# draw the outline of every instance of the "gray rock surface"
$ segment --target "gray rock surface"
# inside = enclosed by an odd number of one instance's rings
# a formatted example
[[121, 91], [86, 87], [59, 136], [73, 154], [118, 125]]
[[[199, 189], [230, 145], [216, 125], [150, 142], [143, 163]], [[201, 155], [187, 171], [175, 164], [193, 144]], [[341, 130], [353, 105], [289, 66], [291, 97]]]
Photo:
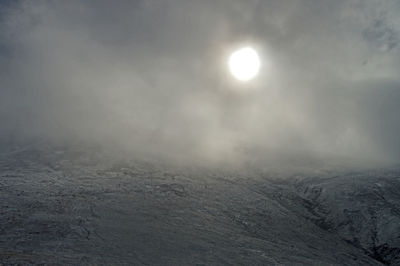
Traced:
[[399, 176], [397, 171], [379, 171], [368, 173], [325, 173], [314, 177], [305, 175], [282, 178], [272, 174], [263, 173], [176, 167], [133, 159], [122, 160], [107, 156], [96, 150], [78, 148], [56, 148], [43, 145], [17, 148], [3, 152], [0, 156], [0, 265], [209, 265], [364, 265], [399, 264], [398, 252], [400, 235], [399, 210]]

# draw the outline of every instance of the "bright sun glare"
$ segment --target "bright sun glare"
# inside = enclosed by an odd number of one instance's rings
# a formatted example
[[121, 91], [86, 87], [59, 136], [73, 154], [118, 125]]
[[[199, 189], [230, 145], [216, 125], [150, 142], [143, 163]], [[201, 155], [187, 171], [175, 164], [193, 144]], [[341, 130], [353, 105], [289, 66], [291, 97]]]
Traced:
[[244, 47], [232, 53], [229, 58], [228, 62], [228, 66], [231, 73], [237, 80], [242, 81], [248, 81], [254, 78], [258, 75], [260, 68], [261, 62], [260, 64], [260, 59], [256, 50], [250, 47]]

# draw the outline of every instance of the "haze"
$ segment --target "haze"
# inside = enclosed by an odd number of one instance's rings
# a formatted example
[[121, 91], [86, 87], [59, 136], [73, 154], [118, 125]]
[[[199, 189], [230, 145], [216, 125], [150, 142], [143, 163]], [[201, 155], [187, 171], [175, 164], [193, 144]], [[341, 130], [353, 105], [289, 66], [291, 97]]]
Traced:
[[[289, 158], [345, 158], [337, 160], [356, 161], [364, 165], [398, 163], [400, 156], [400, 74], [400, 5], [398, 1], [359, 0], [347, 1], [251, 1], [225, 0], [218, 1], [149, 0], [145, 1], [0, 1], [0, 135], [5, 142], [42, 139], [59, 143], [89, 143], [140, 154], [154, 154], [190, 163], [202, 160], [209, 162], [284, 161]], [[241, 43], [251, 43], [261, 53], [265, 66], [255, 82], [241, 85], [229, 75], [224, 59], [229, 52]]]

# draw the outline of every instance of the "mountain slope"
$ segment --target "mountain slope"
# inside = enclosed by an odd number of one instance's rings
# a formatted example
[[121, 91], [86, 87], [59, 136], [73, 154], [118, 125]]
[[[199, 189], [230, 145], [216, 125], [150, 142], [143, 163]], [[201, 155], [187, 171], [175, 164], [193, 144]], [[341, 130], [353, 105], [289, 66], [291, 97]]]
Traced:
[[348, 242], [364, 250], [372, 257], [386, 264], [400, 265], [400, 173], [397, 171], [382, 171], [357, 172], [344, 174], [339, 176], [306, 178], [299, 181], [294, 186], [301, 196], [311, 202], [311, 207], [312, 211], [319, 219], [316, 223], [331, 232], [335, 233]]
[[[339, 208], [335, 204], [339, 195], [346, 192], [340, 184], [346, 187], [346, 176], [339, 178], [337, 182], [325, 177], [297, 177], [281, 179], [273, 175], [193, 168], [174, 167], [163, 164], [130, 159], [120, 160], [91, 149], [42, 147], [37, 146], [3, 154], [0, 164], [0, 262], [6, 264], [20, 264], [136, 265], [381, 265], [370, 249], [372, 243], [378, 248], [387, 243], [391, 248], [396, 239], [393, 232], [398, 233], [396, 213], [385, 225], [379, 218], [373, 221], [350, 221], [359, 231], [350, 231], [340, 223], [358, 208], [380, 207], [371, 203], [352, 205], [352, 198], [345, 198]], [[363, 234], [374, 226], [383, 226], [376, 236], [375, 242], [369, 242], [370, 236]], [[391, 191], [393, 204], [398, 204], [396, 190]], [[384, 260], [379, 260], [387, 263], [393, 256], [393, 252]], [[354, 235], [363, 241], [353, 241]], [[383, 240], [383, 235], [394, 237]], [[356, 179], [363, 185], [364, 179]], [[325, 194], [329, 190], [336, 191]]]

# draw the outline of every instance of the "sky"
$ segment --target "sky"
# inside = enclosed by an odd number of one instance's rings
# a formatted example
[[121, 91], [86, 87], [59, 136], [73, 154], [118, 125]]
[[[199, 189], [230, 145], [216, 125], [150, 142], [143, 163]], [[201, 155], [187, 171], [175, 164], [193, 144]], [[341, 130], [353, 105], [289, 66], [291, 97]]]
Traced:
[[[206, 160], [215, 162], [254, 159], [262, 161], [288, 157], [339, 158], [369, 163], [399, 163], [400, 156], [400, 3], [396, 0], [285, 0], [281, 1], [255, 0], [219, 0], [189, 1], [185, 0], [93, 1], [18, 1], [0, 1], [0, 137], [5, 140], [38, 138], [61, 142], [76, 141], [95, 143], [132, 151], [137, 154], [152, 153], [187, 161]], [[250, 45], [259, 51], [262, 61], [262, 68], [257, 79], [247, 83], [236, 82], [228, 73], [226, 63], [229, 53], [244, 45]]]

